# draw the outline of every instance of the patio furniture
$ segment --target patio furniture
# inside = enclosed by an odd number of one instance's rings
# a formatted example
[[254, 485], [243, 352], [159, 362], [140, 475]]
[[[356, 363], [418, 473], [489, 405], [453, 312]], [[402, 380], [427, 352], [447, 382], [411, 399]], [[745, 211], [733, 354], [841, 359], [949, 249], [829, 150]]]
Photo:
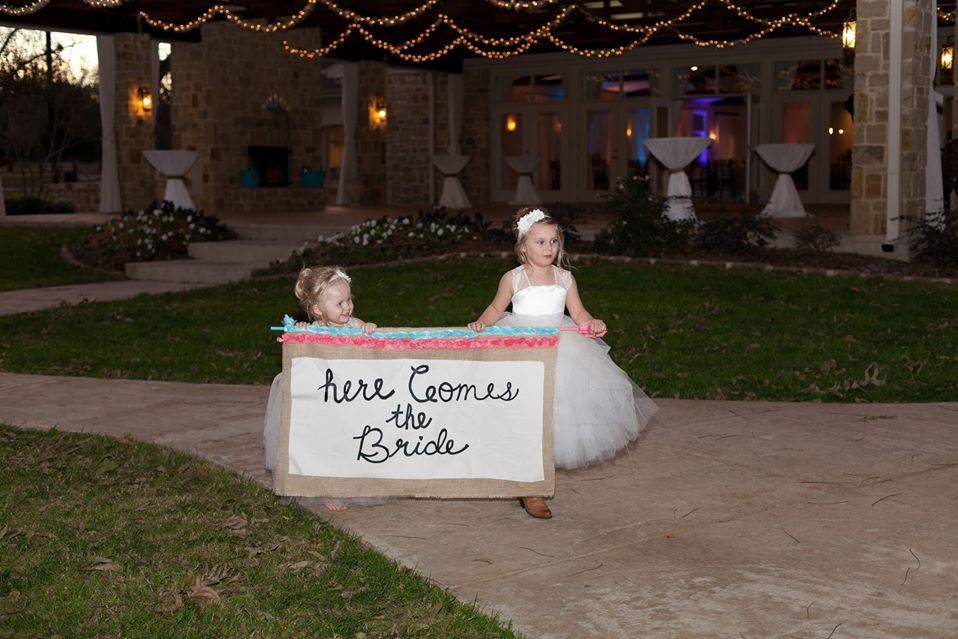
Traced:
[[452, 154], [441, 154], [432, 156], [432, 163], [444, 176], [442, 189], [438, 203], [439, 207], [450, 209], [463, 209], [470, 208], [471, 204], [462, 186], [459, 175], [469, 161], [470, 157], [466, 155]]
[[769, 201], [763, 210], [762, 215], [778, 218], [800, 218], [809, 216], [803, 206], [793, 180], [790, 174], [805, 165], [814, 150], [814, 145], [805, 143], [785, 143], [781, 144], [764, 144], [756, 146], [756, 151], [760, 158], [772, 169], [779, 173]]
[[188, 150], [158, 150], [154, 149], [142, 151], [145, 157], [151, 166], [167, 179], [164, 195], [164, 200], [172, 203], [176, 208], [196, 209], [190, 197], [184, 181], [186, 174], [195, 162], [197, 158], [197, 152]]
[[671, 137], [667, 138], [647, 138], [643, 142], [648, 150], [670, 170], [665, 203], [663, 213], [672, 221], [688, 220], [696, 220], [691, 198], [692, 192], [689, 179], [684, 169], [710, 145], [711, 139], [702, 137]]
[[536, 191], [533, 183], [532, 176], [538, 165], [539, 159], [535, 153], [513, 156], [504, 156], [504, 160], [510, 168], [518, 174], [516, 197], [510, 204], [515, 205], [537, 205], [542, 203], [542, 199]]

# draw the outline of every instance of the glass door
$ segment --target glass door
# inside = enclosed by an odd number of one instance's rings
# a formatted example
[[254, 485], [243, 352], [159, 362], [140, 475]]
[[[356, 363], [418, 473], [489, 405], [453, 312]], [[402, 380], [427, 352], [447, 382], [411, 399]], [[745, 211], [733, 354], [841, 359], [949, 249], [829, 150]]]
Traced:
[[828, 125], [819, 133], [824, 139], [820, 147], [823, 151], [820, 197], [821, 202], [837, 203], [850, 201], [853, 138], [854, 124], [851, 115], [846, 107], [847, 97], [833, 97], [825, 95], [821, 107], [822, 121]]
[[567, 168], [563, 162], [564, 134], [564, 119], [562, 110], [531, 107], [520, 107], [501, 110], [496, 119], [497, 132], [495, 139], [498, 143], [494, 156], [492, 177], [494, 199], [498, 201], [509, 201], [515, 198], [518, 175], [506, 162], [505, 157], [524, 155], [535, 155], [537, 161], [531, 177], [538, 194], [546, 201], [556, 201], [564, 198], [568, 183]]
[[588, 199], [597, 200], [610, 189], [614, 181], [613, 174], [613, 161], [618, 160], [618, 155], [613, 153], [613, 112], [612, 108], [600, 109], [590, 109], [585, 112], [585, 125], [584, 129], [585, 139], [583, 146], [585, 153], [580, 157], [583, 167], [585, 176], [584, 183], [584, 190]]
[[587, 108], [584, 115], [584, 139], [581, 147], [586, 152], [577, 157], [581, 168], [582, 184], [580, 199], [598, 200], [621, 179], [637, 176], [656, 180], [660, 172], [658, 165], [644, 145], [645, 140], [668, 130], [669, 108], [652, 100], [642, 100]]
[[[804, 96], [800, 98], [785, 98], [779, 104], [779, 108], [774, 112], [777, 120], [775, 128], [779, 133], [779, 142], [788, 143], [813, 143], [816, 147], [808, 162], [801, 168], [791, 174], [796, 187], [803, 202], [820, 202], [819, 158], [821, 149], [819, 142], [820, 121], [819, 96]], [[769, 184], [774, 185], [776, 175], [766, 166], [765, 170], [771, 175]]]

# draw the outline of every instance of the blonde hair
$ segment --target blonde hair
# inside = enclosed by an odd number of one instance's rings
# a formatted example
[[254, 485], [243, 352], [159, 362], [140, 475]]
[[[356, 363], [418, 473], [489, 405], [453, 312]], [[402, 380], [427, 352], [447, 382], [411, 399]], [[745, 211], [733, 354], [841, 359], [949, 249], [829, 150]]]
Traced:
[[315, 317], [313, 307], [318, 304], [332, 283], [343, 280], [349, 287], [350, 279], [340, 267], [333, 266], [325, 267], [305, 267], [299, 272], [294, 289], [295, 296], [311, 320], [324, 319]]
[[556, 220], [549, 214], [548, 210], [540, 206], [536, 207], [525, 207], [521, 209], [514, 215], [513, 222], [513, 228], [517, 237], [514, 251], [518, 259], [521, 264], [526, 264], [528, 260], [522, 249], [528, 231], [524, 234], [520, 234], [518, 227], [519, 220], [527, 214], [536, 210], [540, 211], [546, 216], [535, 222], [529, 230], [537, 224], [541, 224], [556, 227], [559, 244], [559, 250], [553, 262], [561, 266], [565, 263], [564, 243], [563, 230]]

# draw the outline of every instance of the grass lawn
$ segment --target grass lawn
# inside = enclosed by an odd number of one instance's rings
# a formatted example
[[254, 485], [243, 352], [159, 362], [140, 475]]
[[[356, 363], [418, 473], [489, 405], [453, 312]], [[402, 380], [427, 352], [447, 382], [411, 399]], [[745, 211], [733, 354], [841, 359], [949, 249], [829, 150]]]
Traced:
[[[742, 270], [601, 264], [574, 270], [588, 310], [609, 322], [613, 358], [651, 395], [683, 398], [854, 401], [958, 401], [958, 290], [943, 286]], [[234, 383], [268, 383], [280, 368], [280, 348], [266, 327], [297, 311], [290, 279], [256, 281], [196, 291], [58, 309], [0, 318], [0, 369], [16, 372]], [[357, 316], [384, 326], [460, 326], [475, 318], [492, 297], [500, 274], [514, 264], [504, 260], [465, 259], [456, 261], [353, 270]]]
[[59, 255], [62, 244], [89, 231], [83, 228], [0, 226], [0, 291], [48, 286], [94, 282], [115, 279], [105, 274], [89, 269], [82, 269], [63, 260]]
[[0, 427], [0, 637], [116, 637], [133, 638], [310, 637], [364, 637], [461, 638], [515, 637], [514, 633], [414, 573], [391, 562], [297, 505], [286, 503], [256, 483], [204, 461], [157, 446], [90, 435], [29, 431]]

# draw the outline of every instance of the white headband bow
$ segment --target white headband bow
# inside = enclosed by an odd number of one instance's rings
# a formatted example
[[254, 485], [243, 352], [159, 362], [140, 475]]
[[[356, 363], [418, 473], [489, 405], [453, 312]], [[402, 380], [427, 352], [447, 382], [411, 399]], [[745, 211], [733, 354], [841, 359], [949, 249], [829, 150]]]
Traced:
[[518, 236], [521, 237], [526, 234], [533, 225], [538, 222], [547, 217], [546, 213], [540, 209], [536, 208], [522, 216], [517, 223]]
[[347, 284], [351, 283], [351, 279], [346, 273], [339, 269], [335, 269], [333, 276], [330, 278], [330, 282], [331, 282], [337, 279], [343, 279]]

